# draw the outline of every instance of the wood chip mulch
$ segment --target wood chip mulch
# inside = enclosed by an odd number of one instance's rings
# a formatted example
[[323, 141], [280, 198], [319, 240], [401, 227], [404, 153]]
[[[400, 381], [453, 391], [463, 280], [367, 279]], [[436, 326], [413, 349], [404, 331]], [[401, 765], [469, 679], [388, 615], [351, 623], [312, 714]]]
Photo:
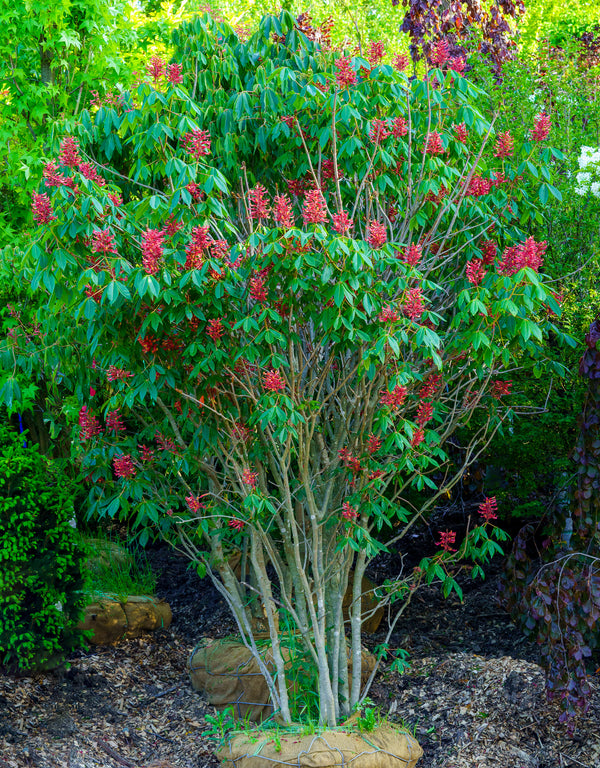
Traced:
[[[159, 594], [170, 602], [175, 617], [171, 628], [137, 639], [73, 654], [68, 671], [17, 678], [0, 675], [0, 768], [215, 768], [214, 745], [207, 733], [210, 727], [203, 717], [215, 713], [200, 695], [192, 691], [186, 671], [186, 660], [201, 636], [219, 637], [231, 631], [231, 622], [217, 592], [171, 555], [163, 553], [156, 557], [160, 567]], [[558, 721], [560, 710], [545, 699], [543, 672], [537, 662], [536, 652], [494, 605], [494, 585], [492, 580], [473, 585], [462, 604], [425, 595], [423, 601], [415, 600], [397, 628], [391, 644], [411, 651], [411, 668], [403, 674], [382, 670], [370, 694], [383, 715], [412, 729], [425, 751], [418, 768], [600, 768], [600, 676], [592, 677], [594, 692], [588, 713], [580, 718], [572, 735]], [[369, 638], [368, 645], [378, 645], [380, 634]]]

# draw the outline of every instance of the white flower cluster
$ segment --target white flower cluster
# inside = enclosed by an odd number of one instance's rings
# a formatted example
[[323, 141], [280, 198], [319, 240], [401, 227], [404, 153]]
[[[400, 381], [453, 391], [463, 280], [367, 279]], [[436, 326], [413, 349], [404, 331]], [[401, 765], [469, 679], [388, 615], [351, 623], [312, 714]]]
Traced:
[[581, 195], [586, 195], [590, 193], [596, 197], [600, 197], [600, 148], [582, 146], [580, 156], [578, 162], [580, 170], [576, 177], [577, 185], [575, 189], [576, 194]]

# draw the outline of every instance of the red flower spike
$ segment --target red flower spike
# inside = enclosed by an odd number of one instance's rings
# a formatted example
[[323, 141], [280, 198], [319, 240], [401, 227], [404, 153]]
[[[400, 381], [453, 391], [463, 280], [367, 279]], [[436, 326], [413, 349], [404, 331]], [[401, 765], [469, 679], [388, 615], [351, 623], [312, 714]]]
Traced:
[[340, 211], [342, 212], [333, 215], [333, 227], [335, 232], [340, 235], [344, 236], [349, 233], [353, 226], [353, 222], [348, 215], [346, 211]]
[[463, 143], [466, 143], [468, 135], [468, 131], [464, 122], [459, 124], [453, 124], [452, 127], [455, 132], [457, 140]]
[[159, 270], [159, 262], [163, 255], [163, 247], [164, 233], [162, 230], [148, 229], [142, 234], [141, 241], [141, 247], [143, 256], [142, 263], [144, 271], [150, 275], [156, 274]]
[[440, 67], [449, 60], [449, 46], [446, 39], [439, 39], [432, 45], [429, 57], [432, 65], [435, 67]]
[[407, 390], [406, 386], [396, 385], [392, 391], [384, 391], [380, 398], [379, 402], [384, 405], [387, 405], [393, 409], [398, 408], [405, 400], [407, 394]]
[[233, 518], [228, 521], [228, 526], [233, 529], [237, 531], [242, 531], [245, 526], [245, 522], [236, 518]]
[[250, 486], [253, 490], [256, 489], [258, 480], [258, 473], [253, 472], [249, 469], [245, 469], [242, 474], [242, 482], [246, 485]]
[[334, 62], [337, 69], [336, 76], [336, 82], [337, 86], [340, 90], [344, 90], [356, 84], [357, 80], [357, 76], [356, 73], [352, 67], [351, 60], [345, 57], [341, 57]]
[[153, 80], [155, 85], [165, 74], [166, 69], [164, 60], [160, 57], [155, 55], [150, 58], [148, 63], [147, 68], [148, 73]]
[[125, 430], [125, 425], [123, 424], [121, 415], [119, 411], [115, 410], [108, 413], [106, 420], [106, 428], [107, 432], [113, 431], [117, 433]]
[[201, 509], [205, 509], [206, 505], [202, 502], [199, 501], [198, 497], [194, 496], [191, 494], [184, 498], [189, 510], [194, 514], [198, 513]]
[[371, 41], [369, 50], [367, 54], [367, 58], [369, 62], [373, 67], [378, 66], [381, 62], [385, 54], [385, 46], [383, 41]]
[[498, 138], [495, 145], [494, 157], [505, 158], [512, 156], [514, 148], [514, 140], [508, 130], [499, 134]]
[[317, 189], [313, 189], [307, 192], [303, 205], [302, 214], [305, 225], [312, 224], [321, 224], [326, 222], [327, 218], [325, 203], [321, 190]]
[[492, 240], [486, 240], [481, 244], [482, 254], [482, 263], [487, 266], [491, 265], [494, 261], [496, 257], [497, 253], [497, 244]]
[[391, 135], [391, 131], [388, 128], [385, 120], [378, 119], [374, 119], [371, 124], [371, 128], [369, 132], [369, 138], [372, 143], [376, 145], [380, 144], [384, 140]]
[[255, 277], [250, 279], [249, 284], [249, 292], [251, 297], [258, 303], [263, 303], [267, 300], [268, 296], [265, 284], [265, 281], [263, 277]]
[[73, 137], [67, 137], [61, 142], [60, 147], [59, 160], [62, 165], [72, 168], [78, 167], [81, 162], [81, 157], [79, 153], [79, 147], [77, 139]]
[[481, 283], [487, 272], [481, 259], [473, 259], [466, 265], [466, 275], [467, 279], [472, 285], [477, 286]]
[[92, 240], [91, 249], [93, 253], [101, 253], [105, 255], [112, 253], [118, 254], [113, 234], [108, 228], [104, 230], [97, 230], [92, 233]]
[[225, 329], [221, 320], [219, 319], [209, 319], [207, 326], [207, 335], [211, 338], [214, 343], [218, 342], [225, 332]]
[[425, 310], [423, 302], [422, 293], [420, 288], [414, 288], [407, 291], [405, 300], [403, 304], [403, 312], [410, 320], [415, 321], [420, 319]]
[[411, 447], [416, 448], [424, 441], [425, 437], [424, 430], [421, 428], [417, 428], [419, 429], [414, 430], [412, 439], [411, 440]]
[[531, 136], [534, 141], [542, 141], [548, 138], [551, 126], [551, 121], [548, 115], [544, 111], [535, 117], [534, 122], [534, 127]]
[[104, 187], [106, 184], [106, 180], [98, 174], [95, 166], [91, 163], [85, 162], [79, 163], [79, 170], [82, 175], [85, 179], [93, 182], [97, 184], [101, 187]]
[[512, 380], [505, 381], [497, 380], [492, 382], [492, 388], [490, 393], [493, 398], [498, 399], [504, 396], [507, 396], [511, 394], [512, 386]]
[[355, 521], [358, 517], [358, 511], [352, 506], [351, 506], [350, 502], [344, 502], [342, 505], [342, 512], [341, 514], [343, 518], [350, 521]]
[[378, 249], [384, 246], [387, 240], [387, 233], [385, 225], [382, 223], [374, 220], [369, 222], [367, 230], [367, 241], [372, 249]]
[[49, 197], [46, 193], [38, 194], [34, 192], [32, 198], [32, 203], [31, 205], [34, 222], [39, 225], [49, 223], [57, 218], [54, 214], [52, 204]]
[[425, 150], [426, 153], [435, 155], [444, 153], [444, 149], [440, 134], [436, 131], [432, 131], [426, 135]]
[[274, 369], [265, 372], [263, 376], [263, 386], [265, 390], [275, 392], [276, 392], [286, 389], [286, 382], [281, 376], [278, 370]]
[[418, 243], [416, 244], [411, 244], [407, 250], [403, 252], [396, 252], [396, 257], [410, 266], [416, 266], [422, 258], [422, 245]]
[[194, 158], [198, 159], [210, 155], [211, 143], [211, 139], [209, 131], [205, 130], [196, 129], [187, 133], [186, 133], [182, 140], [182, 145]]
[[370, 456], [378, 452], [382, 444], [381, 437], [371, 434], [368, 439], [367, 446], [367, 451]]
[[275, 196], [273, 203], [273, 217], [277, 226], [286, 229], [293, 227], [295, 222], [294, 221], [292, 205], [290, 198], [285, 194]]
[[399, 116], [399, 117], [394, 118], [392, 125], [392, 135], [396, 138], [400, 138], [408, 134], [408, 123], [404, 117]]
[[433, 404], [428, 401], [423, 401], [418, 404], [417, 410], [417, 415], [416, 420], [418, 425], [422, 427], [430, 421], [433, 415]]
[[85, 441], [94, 437], [102, 433], [102, 428], [97, 418], [88, 412], [87, 406], [83, 405], [79, 413], [80, 440]]
[[167, 80], [170, 84], [175, 85], [183, 83], [183, 78], [180, 64], [176, 63], [172, 63], [167, 66]]
[[132, 457], [127, 454], [116, 456], [113, 459], [113, 467], [115, 474], [118, 478], [122, 478], [126, 479], [130, 477], [134, 477], [136, 474], [136, 469], [133, 463]]
[[484, 502], [481, 503], [478, 508], [478, 513], [484, 518], [485, 522], [489, 522], [492, 520], [497, 519], [497, 504], [496, 497], [492, 497], [490, 498], [486, 497]]
[[74, 179], [58, 173], [58, 165], [53, 162], [49, 162], [44, 165], [43, 172], [43, 177], [46, 187], [57, 187], [64, 186], [73, 189], [75, 185]]
[[260, 221], [267, 218], [269, 214], [269, 206], [265, 187], [258, 183], [253, 189], [249, 191], [249, 208], [250, 218]]
[[452, 552], [457, 550], [452, 546], [456, 540], [456, 533], [453, 531], [444, 531], [446, 532], [437, 531], [440, 537], [440, 541], [434, 543], [439, 547], [448, 552]]
[[403, 54], [399, 54], [394, 57], [392, 61], [394, 67], [397, 71], [401, 72], [405, 70], [409, 66], [410, 60], [408, 56]]

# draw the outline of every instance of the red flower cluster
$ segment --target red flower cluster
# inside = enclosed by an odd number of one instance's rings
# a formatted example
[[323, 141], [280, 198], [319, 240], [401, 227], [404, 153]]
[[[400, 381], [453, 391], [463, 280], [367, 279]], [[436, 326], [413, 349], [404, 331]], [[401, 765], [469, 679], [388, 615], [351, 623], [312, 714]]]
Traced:
[[452, 127], [456, 134], [457, 140], [465, 144], [468, 136], [468, 130], [467, 132], [466, 124], [463, 122], [459, 124], [453, 124]]
[[115, 410], [108, 413], [106, 420], [106, 428], [107, 432], [113, 431], [118, 433], [125, 430], [125, 425], [123, 424], [121, 415], [119, 411]]
[[172, 438], [168, 438], [158, 431], [156, 431], [154, 437], [155, 441], [160, 449], [166, 451], [175, 451], [175, 444]]
[[150, 448], [143, 444], [138, 444], [138, 449], [140, 452], [142, 461], [149, 462], [154, 459], [154, 450]]
[[491, 265], [494, 261], [496, 257], [497, 253], [497, 245], [495, 241], [491, 240], [487, 240], [482, 242], [481, 246], [482, 252], [482, 263], [485, 265]]
[[508, 247], [504, 252], [501, 260], [498, 265], [498, 269], [499, 273], [511, 276], [515, 274], [520, 270], [524, 268], [529, 268], [537, 272], [542, 265], [544, 256], [547, 248], [547, 241], [536, 243], [533, 237], [529, 237], [524, 243], [514, 246]]
[[173, 85], [179, 84], [183, 82], [183, 78], [180, 64], [176, 63], [172, 63], [167, 66], [167, 81]]
[[472, 285], [476, 286], [480, 284], [485, 276], [487, 271], [486, 270], [481, 259], [473, 259], [466, 265], [466, 275], [467, 279]]
[[202, 502], [200, 502], [199, 498], [191, 494], [187, 496], [186, 495], [185, 500], [189, 510], [194, 514], [198, 513], [201, 509], [205, 509], [206, 505]]
[[79, 153], [79, 145], [77, 139], [73, 137], [66, 137], [60, 144], [59, 160], [61, 164], [68, 167], [75, 168], [79, 166], [81, 162], [81, 157]]
[[80, 439], [83, 441], [90, 439], [102, 433], [102, 428], [97, 418], [88, 412], [87, 406], [83, 405], [79, 412]]
[[442, 381], [442, 375], [438, 373], [430, 376], [422, 387], [419, 392], [419, 396], [422, 400], [432, 396], [439, 388]]
[[267, 218], [269, 214], [269, 206], [265, 187], [258, 183], [253, 189], [249, 191], [249, 210], [250, 218], [260, 221]]
[[266, 301], [268, 296], [265, 284], [265, 279], [261, 276], [256, 276], [258, 277], [251, 278], [249, 282], [249, 292], [251, 297], [257, 302], [262, 303]]
[[492, 387], [490, 393], [493, 398], [499, 399], [504, 396], [507, 396], [511, 394], [512, 386], [512, 381], [510, 380], [506, 381], [496, 380], [492, 382]]
[[462, 74], [464, 72], [466, 65], [466, 58], [460, 55], [452, 56], [449, 60], [449, 68], [454, 71], [458, 74]]
[[391, 305], [386, 305], [381, 311], [378, 316], [378, 320], [383, 323], [388, 322], [395, 322], [399, 319], [399, 315], [398, 311], [394, 309]]
[[38, 194], [34, 192], [32, 198], [32, 205], [31, 205], [33, 217], [36, 224], [47, 224], [56, 219], [50, 199], [46, 193]]
[[361, 464], [359, 459], [351, 454], [348, 448], [343, 448], [338, 451], [338, 455], [344, 466], [350, 468], [355, 475], [360, 472], [362, 468]]
[[291, 199], [285, 194], [275, 196], [274, 200], [273, 215], [276, 225], [285, 229], [288, 229], [294, 226], [294, 220]]
[[407, 250], [402, 252], [403, 251], [396, 252], [397, 258], [411, 266], [416, 266], [422, 258], [422, 245], [418, 243], [416, 244], [411, 244]]
[[449, 47], [447, 39], [443, 38], [438, 40], [432, 45], [429, 56], [432, 65], [437, 67], [441, 66], [449, 60]]
[[405, 299], [402, 306], [404, 314], [411, 320], [414, 321], [420, 319], [425, 309], [423, 302], [422, 293], [420, 288], [414, 288], [407, 291]]
[[432, 131], [426, 135], [426, 139], [424, 151], [429, 154], [441, 154], [445, 151], [443, 145], [440, 134], [436, 131]]
[[348, 215], [346, 211], [342, 210], [341, 212], [333, 215], [333, 227], [336, 233], [343, 236], [348, 234], [353, 226], [353, 222]]
[[503, 158], [512, 156], [514, 148], [514, 140], [508, 130], [500, 133], [495, 145], [494, 157]]
[[424, 441], [425, 437], [424, 430], [421, 428], [417, 428], [413, 433], [411, 441], [411, 447], [416, 448]]
[[106, 183], [105, 179], [100, 176], [97, 171], [95, 166], [91, 163], [86, 162], [82, 162], [79, 166], [79, 170], [83, 177], [87, 180], [97, 183], [99, 187], [104, 187]]
[[139, 337], [138, 340], [142, 349], [142, 350], [145, 355], [154, 354], [158, 353], [159, 346], [158, 341], [155, 337], [148, 333], [144, 338]]
[[317, 224], [324, 223], [327, 218], [325, 203], [322, 193], [320, 189], [313, 189], [307, 192], [303, 205], [302, 214], [305, 225], [312, 224]]
[[384, 224], [375, 220], [369, 222], [367, 230], [367, 241], [371, 248], [378, 249], [384, 246], [387, 240], [387, 232]]
[[191, 155], [197, 159], [199, 159], [210, 154], [211, 144], [211, 138], [208, 130], [195, 129], [191, 132], [186, 133], [182, 140], [182, 145]]
[[123, 478], [134, 477], [136, 474], [136, 469], [133, 463], [132, 457], [128, 454], [113, 457], [113, 466], [115, 474], [118, 478]]
[[236, 518], [233, 518], [228, 521], [228, 526], [233, 529], [237, 531], [242, 531], [245, 526], [245, 522], [241, 520]]
[[440, 541], [434, 543], [440, 547], [444, 550], [450, 552], [457, 550], [451, 545], [455, 544], [456, 538], [456, 533], [452, 531], [447, 531], [443, 532], [439, 531]]
[[338, 88], [342, 90], [346, 89], [356, 84], [357, 80], [356, 73], [352, 67], [351, 60], [346, 57], [341, 57], [334, 62], [337, 69], [336, 76], [336, 83]]
[[121, 206], [123, 202], [121, 197], [119, 193], [117, 192], [118, 193], [109, 192], [108, 197], [116, 208]]
[[492, 180], [490, 179], [479, 176], [473, 176], [466, 193], [468, 195], [478, 197], [486, 195], [490, 193], [492, 186]]
[[417, 411], [416, 421], [419, 426], [422, 427], [432, 418], [433, 414], [433, 406], [432, 402], [428, 401], [423, 401], [418, 404]]
[[232, 431], [232, 438], [238, 441], [245, 442], [249, 440], [250, 436], [250, 431], [248, 427], [242, 422], [235, 422]]
[[373, 434], [370, 434], [368, 439], [367, 446], [367, 451], [370, 456], [378, 452], [382, 444], [381, 437], [377, 436]]
[[352, 506], [351, 506], [350, 502], [344, 502], [342, 505], [342, 517], [347, 520], [352, 521], [357, 519], [358, 515], [358, 511]]
[[186, 247], [186, 256], [185, 269], [200, 269], [204, 262], [204, 251], [209, 247], [211, 240], [209, 236], [209, 225], [197, 226], [192, 229], [192, 240]]
[[207, 328], [207, 335], [211, 338], [214, 343], [217, 343], [219, 339], [224, 335], [225, 329], [221, 320], [212, 318], [208, 321]]
[[265, 372], [263, 376], [263, 386], [265, 390], [277, 392], [286, 388], [285, 380], [282, 378], [278, 370], [274, 369]]
[[75, 184], [73, 179], [58, 173], [58, 165], [52, 161], [45, 164], [43, 170], [43, 174], [44, 182], [47, 187], [57, 187], [64, 186], [73, 189]]
[[247, 468], [242, 472], [242, 482], [247, 485], [254, 489], [257, 487], [258, 477], [258, 473], [254, 472]]
[[407, 135], [408, 129], [408, 124], [405, 118], [401, 116], [394, 118], [392, 125], [392, 135], [396, 138], [400, 138]]
[[202, 199], [204, 193], [196, 182], [191, 182], [187, 184], [185, 188], [191, 196], [193, 201], [197, 202]]
[[534, 127], [532, 131], [532, 138], [536, 141], [542, 141], [548, 138], [551, 126], [551, 121], [548, 115], [544, 111], [535, 117], [534, 122]]
[[391, 135], [391, 131], [388, 129], [386, 120], [374, 119], [371, 124], [371, 127], [369, 133], [369, 138], [372, 143], [377, 145]]
[[165, 64], [164, 60], [160, 57], [154, 54], [150, 59], [147, 65], [147, 69], [148, 73], [153, 79], [155, 84], [164, 76], [166, 71]]
[[369, 50], [367, 54], [367, 58], [369, 62], [373, 67], [378, 66], [381, 62], [385, 54], [385, 46], [383, 41], [371, 41]]
[[409, 56], [402, 54], [398, 54], [393, 58], [392, 63], [395, 69], [401, 72], [405, 70], [408, 66], [410, 62]]
[[497, 502], [495, 497], [490, 498], [486, 497], [484, 502], [479, 505], [478, 510], [479, 514], [483, 517], [486, 522], [490, 522], [492, 520], [497, 519]]
[[392, 391], [384, 391], [380, 398], [379, 402], [384, 405], [387, 405], [393, 409], [398, 408], [405, 400], [407, 394], [407, 390], [406, 386], [396, 385]]
[[149, 229], [142, 234], [141, 241], [141, 247], [143, 256], [142, 261], [143, 269], [147, 274], [152, 275], [159, 271], [159, 262], [163, 254], [163, 246], [164, 234], [163, 230]]
[[116, 244], [112, 232], [108, 229], [94, 231], [92, 235], [92, 240], [91, 249], [93, 253], [101, 253], [106, 255], [110, 253], [117, 253]]

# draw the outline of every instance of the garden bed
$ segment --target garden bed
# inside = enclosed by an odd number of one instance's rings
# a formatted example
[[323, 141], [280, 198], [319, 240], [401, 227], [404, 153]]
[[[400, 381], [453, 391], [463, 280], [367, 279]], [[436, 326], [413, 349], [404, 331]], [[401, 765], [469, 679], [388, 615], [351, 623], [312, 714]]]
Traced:
[[[162, 568], [157, 593], [170, 602], [174, 616], [171, 628], [143, 637], [73, 655], [69, 671], [62, 678], [50, 673], [21, 679], [0, 677], [0, 768], [34, 766], [41, 768], [107, 768], [118, 765], [145, 768], [212, 768], [218, 765], [203, 716], [216, 713], [191, 687], [186, 669], [187, 656], [201, 637], [222, 637], [234, 630], [227, 609], [211, 585], [186, 568], [187, 562], [163, 549], [152, 553], [153, 564]], [[456, 599], [445, 601], [434, 591], [412, 602], [391, 643], [411, 652], [412, 668], [404, 674], [382, 672], [370, 694], [383, 713], [413, 729], [425, 753], [418, 768], [594, 768], [600, 763], [600, 676], [591, 679], [595, 691], [588, 714], [579, 722], [572, 737], [558, 722], [559, 708], [545, 701], [542, 671], [536, 662], [536, 652], [494, 604], [494, 578], [468, 586], [463, 606]], [[381, 633], [365, 639], [372, 647], [381, 642]]]

